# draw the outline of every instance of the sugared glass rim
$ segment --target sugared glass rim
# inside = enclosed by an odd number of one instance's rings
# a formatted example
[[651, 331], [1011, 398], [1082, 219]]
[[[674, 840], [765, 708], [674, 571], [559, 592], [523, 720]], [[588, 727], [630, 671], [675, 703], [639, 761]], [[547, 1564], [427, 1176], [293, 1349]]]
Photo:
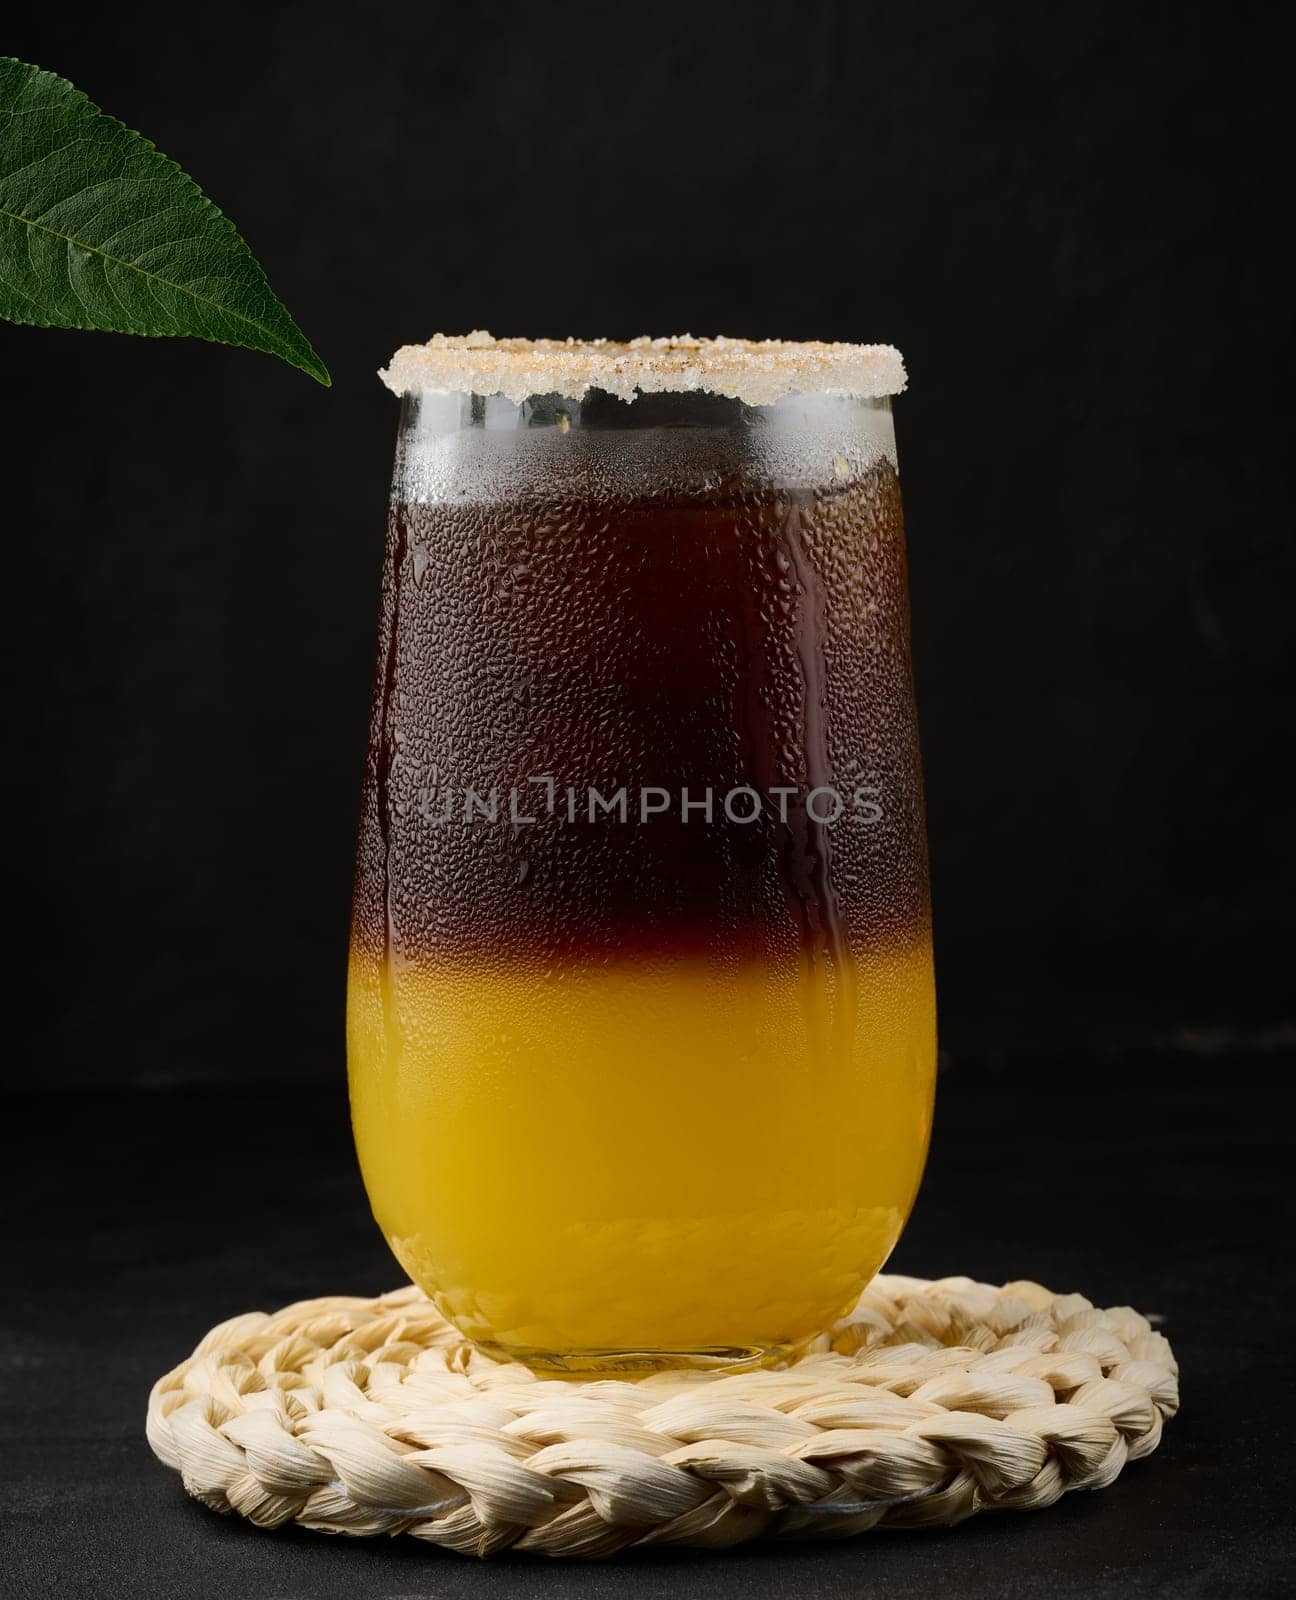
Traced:
[[595, 388], [631, 403], [640, 392], [711, 392], [755, 406], [771, 405], [793, 394], [819, 394], [865, 399], [886, 397], [903, 391], [907, 381], [903, 358], [894, 346], [690, 336], [640, 337], [629, 341], [496, 338], [481, 330], [460, 337], [438, 334], [424, 344], [402, 346], [379, 376], [394, 394], [463, 393], [503, 396], [516, 404], [541, 393], [578, 401]]

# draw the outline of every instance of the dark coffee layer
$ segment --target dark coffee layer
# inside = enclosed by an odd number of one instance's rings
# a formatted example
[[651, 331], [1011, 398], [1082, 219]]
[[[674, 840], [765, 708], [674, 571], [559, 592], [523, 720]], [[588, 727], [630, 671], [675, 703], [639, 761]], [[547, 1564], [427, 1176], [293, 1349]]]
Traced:
[[776, 959], [802, 950], [829, 958], [921, 934], [929, 920], [920, 770], [909, 657], [905, 558], [899, 484], [888, 460], [817, 491], [720, 492], [673, 501], [395, 504], [390, 517], [355, 899], [355, 938], [367, 948], [411, 959], [467, 958], [508, 962], [684, 953]]

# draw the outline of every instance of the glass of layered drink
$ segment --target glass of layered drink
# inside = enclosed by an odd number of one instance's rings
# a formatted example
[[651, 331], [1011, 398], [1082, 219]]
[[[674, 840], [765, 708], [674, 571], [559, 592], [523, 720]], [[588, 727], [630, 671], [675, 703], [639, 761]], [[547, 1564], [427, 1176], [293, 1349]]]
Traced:
[[905, 550], [890, 398], [905, 382], [891, 347], [684, 339], [578, 343], [470, 337], [403, 348], [382, 376], [402, 398], [356, 876], [348, 1013], [350, 1090], [358, 1154], [377, 1221], [402, 1265], [460, 1330], [491, 1353], [567, 1371], [775, 1361], [797, 1350], [850, 1306], [895, 1245], [920, 1183], [932, 1113], [935, 1035], [927, 860], [909, 641]]

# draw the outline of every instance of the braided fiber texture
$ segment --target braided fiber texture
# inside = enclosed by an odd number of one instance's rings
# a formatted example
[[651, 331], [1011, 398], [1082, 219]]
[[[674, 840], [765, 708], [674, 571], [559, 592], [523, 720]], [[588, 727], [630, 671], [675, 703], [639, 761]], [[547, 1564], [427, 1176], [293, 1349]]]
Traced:
[[847, 1318], [784, 1369], [727, 1373], [670, 1370], [629, 1381], [548, 1379], [477, 1353], [413, 1287], [372, 1299], [329, 1297], [235, 1318], [215, 1328], [150, 1394], [147, 1433], [154, 1452], [204, 1504], [270, 1529], [291, 1522], [316, 1530], [358, 1536], [403, 1533], [480, 1558], [511, 1548], [551, 1556], [603, 1558], [630, 1547], [676, 1544], [721, 1548], [759, 1537], [844, 1537], [875, 1528], [953, 1524], [983, 1509], [1043, 1509], [1069, 1490], [1108, 1486], [1127, 1463], [1153, 1452], [1178, 1404], [1177, 1366], [1168, 1341], [1129, 1307], [1100, 1310], [1078, 1294], [1058, 1296], [1030, 1281], [995, 1287], [960, 1277], [934, 1281], [881, 1275]]

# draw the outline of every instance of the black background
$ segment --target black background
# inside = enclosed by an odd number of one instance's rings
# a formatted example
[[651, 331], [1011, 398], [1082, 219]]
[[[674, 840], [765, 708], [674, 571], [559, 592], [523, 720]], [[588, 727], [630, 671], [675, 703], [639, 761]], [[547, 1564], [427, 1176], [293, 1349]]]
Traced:
[[[1275, 237], [1289, 185], [1282, 150], [1287, 63], [1271, 6], [899, 3], [251, 5], [27, 9], [0, 48], [60, 72], [179, 161], [240, 226], [334, 375], [329, 392], [265, 356], [192, 343], [0, 327], [9, 776], [7, 1103], [6, 1293], [0, 1311], [0, 1531], [15, 1534], [0, 1592], [28, 1595], [713, 1594], [1175, 1594], [1281, 1593], [1291, 1386], [1276, 1333], [1288, 1306], [1280, 1216], [1292, 1142], [1279, 1103], [1291, 1065], [1290, 781], [1293, 539], [1288, 461], [1291, 254]], [[1186, 1408], [1156, 1456], [1099, 1496], [1073, 1496], [1038, 1518], [981, 1518], [950, 1536], [582, 1572], [529, 1565], [482, 1570], [396, 1540], [359, 1548], [235, 1527], [186, 1502], [141, 1439], [147, 1385], [224, 1315], [316, 1293], [379, 1291], [398, 1275], [367, 1213], [346, 1130], [342, 1020], [348, 906], [396, 405], [373, 375], [398, 343], [485, 326], [498, 333], [704, 332], [895, 341], [907, 355], [912, 389], [897, 403], [929, 805], [945, 1069], [928, 1180], [896, 1261], [902, 1271], [1036, 1278], [1160, 1314], [1184, 1365]]]
[[1288, 291], [1270, 225], [1286, 188], [1277, 148], [1282, 57], [1258, 7], [896, 4], [682, 5], [223, 6], [204, 12], [105, 9], [98, 17], [19, 23], [4, 48], [62, 73], [180, 162], [235, 219], [334, 375], [331, 392], [266, 357], [203, 344], [0, 327], [7, 395], [5, 634], [14, 656], [15, 950], [10, 965], [37, 1045], [8, 1064], [27, 1086], [341, 1080], [345, 941], [395, 404], [373, 375], [394, 347], [438, 330], [627, 335], [671, 330], [895, 341], [907, 354], [912, 388], [898, 403], [947, 1057], [1074, 1048], [1270, 1046], [1281, 1040], [1289, 946], [1289, 795], [1273, 760], [1290, 740], [1292, 540], [1286, 442]]

